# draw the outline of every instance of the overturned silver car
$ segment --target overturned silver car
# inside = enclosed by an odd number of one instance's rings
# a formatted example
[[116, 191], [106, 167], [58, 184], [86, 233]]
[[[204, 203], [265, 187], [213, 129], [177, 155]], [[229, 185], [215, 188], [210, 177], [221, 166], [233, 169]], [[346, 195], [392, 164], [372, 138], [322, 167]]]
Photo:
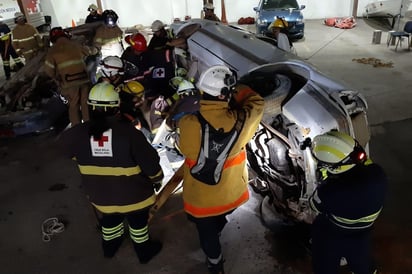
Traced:
[[254, 34], [239, 28], [205, 20], [192, 20], [173, 26], [175, 34], [186, 39], [187, 47], [184, 52], [177, 52], [178, 65], [186, 68], [190, 77], [196, 80], [202, 71], [210, 66], [220, 64], [228, 66], [237, 74], [239, 81], [247, 84], [262, 95], [265, 99], [265, 112], [258, 130], [248, 146], [248, 162], [252, 176], [251, 184], [264, 195], [263, 204], [264, 216], [270, 211], [283, 221], [300, 222], [305, 214], [309, 213], [308, 200], [318, 183], [315, 160], [312, 156], [308, 144], [313, 137], [333, 129], [344, 131], [357, 139], [367, 150], [370, 137], [366, 112], [367, 104], [363, 96], [319, 71], [315, 67], [296, 56], [283, 51], [272, 44], [262, 40]]

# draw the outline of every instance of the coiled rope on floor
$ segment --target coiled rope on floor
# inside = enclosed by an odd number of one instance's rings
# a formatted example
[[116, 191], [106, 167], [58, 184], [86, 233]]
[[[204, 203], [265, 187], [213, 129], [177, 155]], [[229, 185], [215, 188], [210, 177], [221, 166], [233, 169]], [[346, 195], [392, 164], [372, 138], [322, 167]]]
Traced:
[[41, 226], [42, 232], [42, 238], [43, 242], [49, 242], [51, 241], [51, 237], [52, 235], [60, 233], [64, 231], [64, 224], [60, 222], [59, 222], [58, 218], [54, 217], [46, 219], [42, 224], [42, 228]]

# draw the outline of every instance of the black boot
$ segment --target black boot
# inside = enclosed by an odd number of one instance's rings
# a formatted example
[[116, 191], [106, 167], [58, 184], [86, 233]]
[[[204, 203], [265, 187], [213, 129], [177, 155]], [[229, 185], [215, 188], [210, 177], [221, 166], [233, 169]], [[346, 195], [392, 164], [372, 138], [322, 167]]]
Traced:
[[132, 243], [134, 244], [134, 248], [141, 264], [145, 264], [149, 262], [153, 257], [159, 253], [162, 248], [162, 243], [152, 240], [148, 240], [148, 241], [141, 243]]
[[207, 258], [207, 265], [209, 272], [209, 273], [214, 274], [224, 274], [224, 268], [223, 266], [224, 260], [222, 259], [216, 264], [211, 263]]
[[9, 80], [11, 75], [11, 71], [10, 66], [4, 66], [4, 70], [6, 78], [6, 80]]
[[102, 240], [102, 244], [104, 256], [106, 258], [112, 258], [116, 253], [120, 247], [122, 243], [123, 239], [123, 237], [118, 237], [110, 241]]

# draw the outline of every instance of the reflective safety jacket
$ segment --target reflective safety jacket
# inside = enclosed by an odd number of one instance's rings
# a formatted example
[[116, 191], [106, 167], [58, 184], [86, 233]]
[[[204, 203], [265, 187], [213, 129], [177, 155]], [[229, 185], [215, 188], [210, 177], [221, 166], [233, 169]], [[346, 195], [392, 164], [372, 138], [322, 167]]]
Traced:
[[90, 79], [87, 72], [85, 61], [84, 62], [86, 56], [98, 53], [85, 46], [80, 45], [80, 44], [65, 37], [60, 37], [52, 47], [48, 51], [45, 62], [45, 71], [48, 76], [56, 80], [60, 83], [62, 88], [65, 88], [82, 85], [82, 84], [89, 83]]
[[21, 25], [17, 24], [12, 32], [13, 38], [13, 45], [16, 51], [27, 59], [29, 59], [35, 55], [38, 50], [42, 47], [42, 41], [40, 36], [36, 28], [32, 25], [25, 23], [27, 24]]
[[358, 165], [343, 173], [335, 175], [329, 174], [325, 181], [319, 186], [310, 200], [310, 205], [313, 210], [319, 213], [320, 217], [326, 218], [338, 229], [357, 231], [367, 229], [372, 226], [374, 222], [378, 217], [383, 207], [387, 181], [386, 175], [383, 170], [379, 165], [371, 163], [367, 165]]
[[[178, 128], [180, 129], [179, 144], [180, 149], [185, 157], [183, 192], [184, 210], [189, 214], [196, 217], [204, 217], [220, 215], [235, 209], [245, 202], [249, 199], [249, 194], [247, 186], [248, 180], [248, 175], [246, 165], [246, 155], [245, 146], [253, 136], [262, 117], [264, 106], [264, 102], [263, 98], [247, 86], [239, 85], [237, 88], [237, 92], [234, 96], [237, 105], [245, 111], [246, 115], [243, 127], [224, 165], [221, 178], [218, 184], [214, 185], [208, 185], [195, 179], [191, 174], [190, 170], [196, 163], [199, 153], [201, 145], [201, 127], [196, 114], [188, 114], [182, 117], [178, 122]], [[230, 108], [228, 102], [216, 101], [200, 100], [200, 113], [214, 128], [218, 129], [222, 128], [224, 132], [230, 131], [233, 127], [239, 114], [237, 110]]]
[[100, 49], [101, 53], [103, 59], [108, 56], [121, 56], [124, 50], [122, 42], [123, 36], [123, 32], [117, 25], [112, 27], [108, 27], [103, 24], [97, 28], [94, 38], [94, 46]]
[[113, 117], [109, 121], [110, 129], [103, 133], [103, 137], [99, 140], [95, 140], [89, 133], [90, 127], [90, 122], [79, 124], [65, 132], [62, 137], [62, 145], [68, 157], [75, 157], [81, 176], [83, 185], [90, 202], [100, 211], [106, 213], [125, 213], [149, 207], [155, 202], [155, 196], [152, 184], [163, 179], [163, 173], [160, 164], [160, 158], [156, 151], [147, 141], [143, 134], [127, 121], [120, 121]]

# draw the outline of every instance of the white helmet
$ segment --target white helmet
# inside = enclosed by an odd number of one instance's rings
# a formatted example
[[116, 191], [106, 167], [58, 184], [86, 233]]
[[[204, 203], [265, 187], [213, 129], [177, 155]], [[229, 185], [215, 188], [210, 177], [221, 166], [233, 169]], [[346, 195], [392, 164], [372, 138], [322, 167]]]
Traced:
[[14, 15], [14, 19], [15, 23], [16, 23], [21, 20], [24, 20], [25, 22], [26, 19], [24, 14], [20, 12], [16, 12]]
[[124, 65], [122, 60], [117, 56], [107, 56], [100, 62], [102, 72], [105, 77], [110, 77], [118, 75], [123, 75], [124, 73]]
[[193, 83], [187, 80], [182, 80], [179, 84], [176, 93], [179, 95], [187, 95], [196, 93], [197, 91], [196, 87], [193, 84]]
[[356, 140], [355, 140], [350, 136], [345, 133], [336, 131], [330, 131], [324, 134], [316, 136], [313, 140], [312, 145], [312, 155], [318, 160], [318, 164], [325, 167], [330, 173], [337, 174], [347, 171], [357, 164], [365, 162], [367, 158], [366, 153]]
[[120, 103], [119, 93], [115, 91], [115, 87], [112, 85], [106, 82], [102, 82], [97, 84], [93, 86], [89, 93], [87, 104], [93, 107], [93, 111], [96, 107], [101, 107], [105, 109], [110, 108], [119, 107]]
[[15, 18], [22, 17], [24, 16], [24, 14], [20, 12], [16, 12], [14, 15]]
[[236, 79], [233, 74], [228, 67], [221, 65], [217, 65], [209, 68], [202, 73], [197, 83], [197, 88], [202, 91], [212, 96], [218, 96], [222, 94], [222, 89], [228, 89], [228, 90], [236, 84]]
[[160, 30], [166, 26], [163, 22], [159, 20], [156, 20], [152, 23], [151, 28], [152, 32], [155, 32]]
[[214, 7], [212, 3], [206, 3], [203, 8], [204, 10], [208, 9], [206, 10], [214, 10]]

